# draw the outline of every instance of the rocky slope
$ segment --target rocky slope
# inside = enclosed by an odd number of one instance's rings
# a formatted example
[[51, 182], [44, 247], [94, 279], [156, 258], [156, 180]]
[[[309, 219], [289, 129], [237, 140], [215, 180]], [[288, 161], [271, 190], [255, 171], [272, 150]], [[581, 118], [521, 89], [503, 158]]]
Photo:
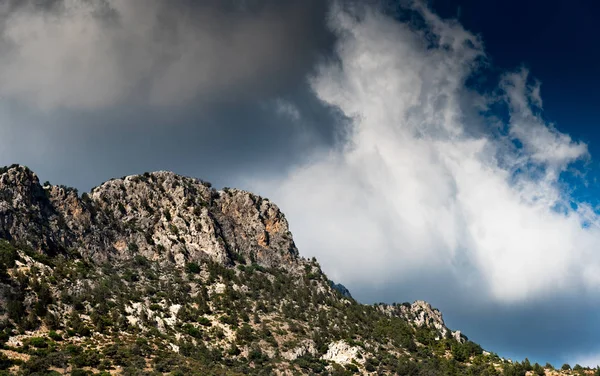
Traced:
[[329, 281], [316, 260], [300, 257], [283, 214], [267, 199], [236, 189], [215, 190], [208, 183], [167, 172], [157, 172], [111, 180], [80, 196], [75, 189], [40, 183], [36, 175], [24, 166], [0, 167], [0, 369], [0, 374], [68, 374], [77, 375], [100, 374], [155, 375], [316, 374], [485, 375], [550, 374], [553, 370], [526, 362], [513, 364], [483, 350], [460, 333], [447, 328], [440, 312], [424, 302], [369, 306], [357, 303], [343, 286]]

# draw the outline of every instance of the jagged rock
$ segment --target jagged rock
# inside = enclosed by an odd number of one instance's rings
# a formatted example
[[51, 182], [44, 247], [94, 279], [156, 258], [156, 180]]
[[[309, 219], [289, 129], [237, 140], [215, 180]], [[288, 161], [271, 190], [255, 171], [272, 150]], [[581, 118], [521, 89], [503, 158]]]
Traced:
[[282, 353], [282, 357], [287, 360], [292, 361], [300, 357], [304, 356], [309, 355], [313, 356], [318, 354], [314, 341], [310, 340], [305, 340], [298, 346], [286, 352]]
[[355, 362], [360, 363], [364, 363], [364, 359], [361, 348], [356, 346], [351, 346], [343, 340], [339, 341], [330, 343], [328, 350], [326, 354], [322, 356], [322, 359], [332, 361], [337, 363], [343, 365]]
[[60, 186], [41, 185], [35, 173], [23, 166], [13, 166], [0, 173], [0, 237], [26, 244], [38, 251], [49, 254], [78, 252], [99, 262], [129, 259], [139, 254], [149, 259], [174, 263], [179, 266], [208, 257], [222, 264], [229, 264], [238, 258], [267, 267], [281, 267], [291, 270], [297, 269], [298, 252], [284, 216], [276, 206], [268, 200], [247, 192], [235, 189], [217, 191], [202, 181], [163, 171], [110, 180], [80, 197], [75, 190]]

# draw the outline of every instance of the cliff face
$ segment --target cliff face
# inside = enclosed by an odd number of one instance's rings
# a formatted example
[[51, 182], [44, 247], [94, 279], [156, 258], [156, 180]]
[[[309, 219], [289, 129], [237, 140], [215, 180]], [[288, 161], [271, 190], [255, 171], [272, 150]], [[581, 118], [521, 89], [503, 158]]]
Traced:
[[98, 262], [129, 259], [137, 255], [182, 266], [187, 262], [209, 258], [223, 264], [231, 264], [233, 259], [241, 257], [266, 267], [280, 266], [292, 270], [297, 268], [298, 254], [284, 216], [276, 206], [268, 200], [244, 191], [233, 189], [218, 191], [200, 180], [179, 176], [170, 172], [157, 172], [111, 180], [79, 197], [75, 190], [60, 186], [41, 185], [35, 173], [22, 166], [14, 166], [0, 172], [0, 237], [28, 245], [38, 251], [50, 254], [77, 252]]

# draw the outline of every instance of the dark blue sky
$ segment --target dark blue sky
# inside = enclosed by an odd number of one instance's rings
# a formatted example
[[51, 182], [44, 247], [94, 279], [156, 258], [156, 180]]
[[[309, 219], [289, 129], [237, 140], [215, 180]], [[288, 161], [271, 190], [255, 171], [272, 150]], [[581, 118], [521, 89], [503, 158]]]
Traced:
[[529, 68], [531, 77], [542, 81], [541, 92], [544, 110], [543, 117], [554, 124], [556, 128], [588, 144], [592, 160], [585, 166], [587, 187], [577, 186], [576, 196], [597, 205], [600, 189], [595, 181], [600, 175], [600, 117], [600, 63], [600, 25], [597, 21], [600, 17], [600, 2], [577, 0], [569, 1], [467, 0], [438, 1], [431, 2], [434, 10], [443, 17], [457, 18], [466, 29], [482, 36], [491, 67], [491, 73], [517, 69], [520, 65]]

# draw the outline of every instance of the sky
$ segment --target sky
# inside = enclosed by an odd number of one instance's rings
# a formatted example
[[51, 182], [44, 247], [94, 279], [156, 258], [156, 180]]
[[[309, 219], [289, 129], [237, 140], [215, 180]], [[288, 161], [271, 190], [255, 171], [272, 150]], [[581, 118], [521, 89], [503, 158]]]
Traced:
[[600, 221], [598, 217], [600, 134], [597, 129], [600, 75], [597, 19], [600, 7], [589, 2], [445, 1], [418, 2], [400, 1], [150, 0], [117, 1], [35, 0], [0, 3], [0, 165], [26, 164], [45, 181], [73, 186], [83, 192], [113, 177], [165, 169], [211, 181], [216, 187], [242, 187], [272, 199], [285, 213], [302, 256], [316, 256], [330, 278], [345, 285], [363, 303], [427, 300], [443, 312], [447, 325], [502, 356], [558, 366], [565, 362], [593, 366], [600, 364], [600, 320], [595, 313], [600, 307]]

